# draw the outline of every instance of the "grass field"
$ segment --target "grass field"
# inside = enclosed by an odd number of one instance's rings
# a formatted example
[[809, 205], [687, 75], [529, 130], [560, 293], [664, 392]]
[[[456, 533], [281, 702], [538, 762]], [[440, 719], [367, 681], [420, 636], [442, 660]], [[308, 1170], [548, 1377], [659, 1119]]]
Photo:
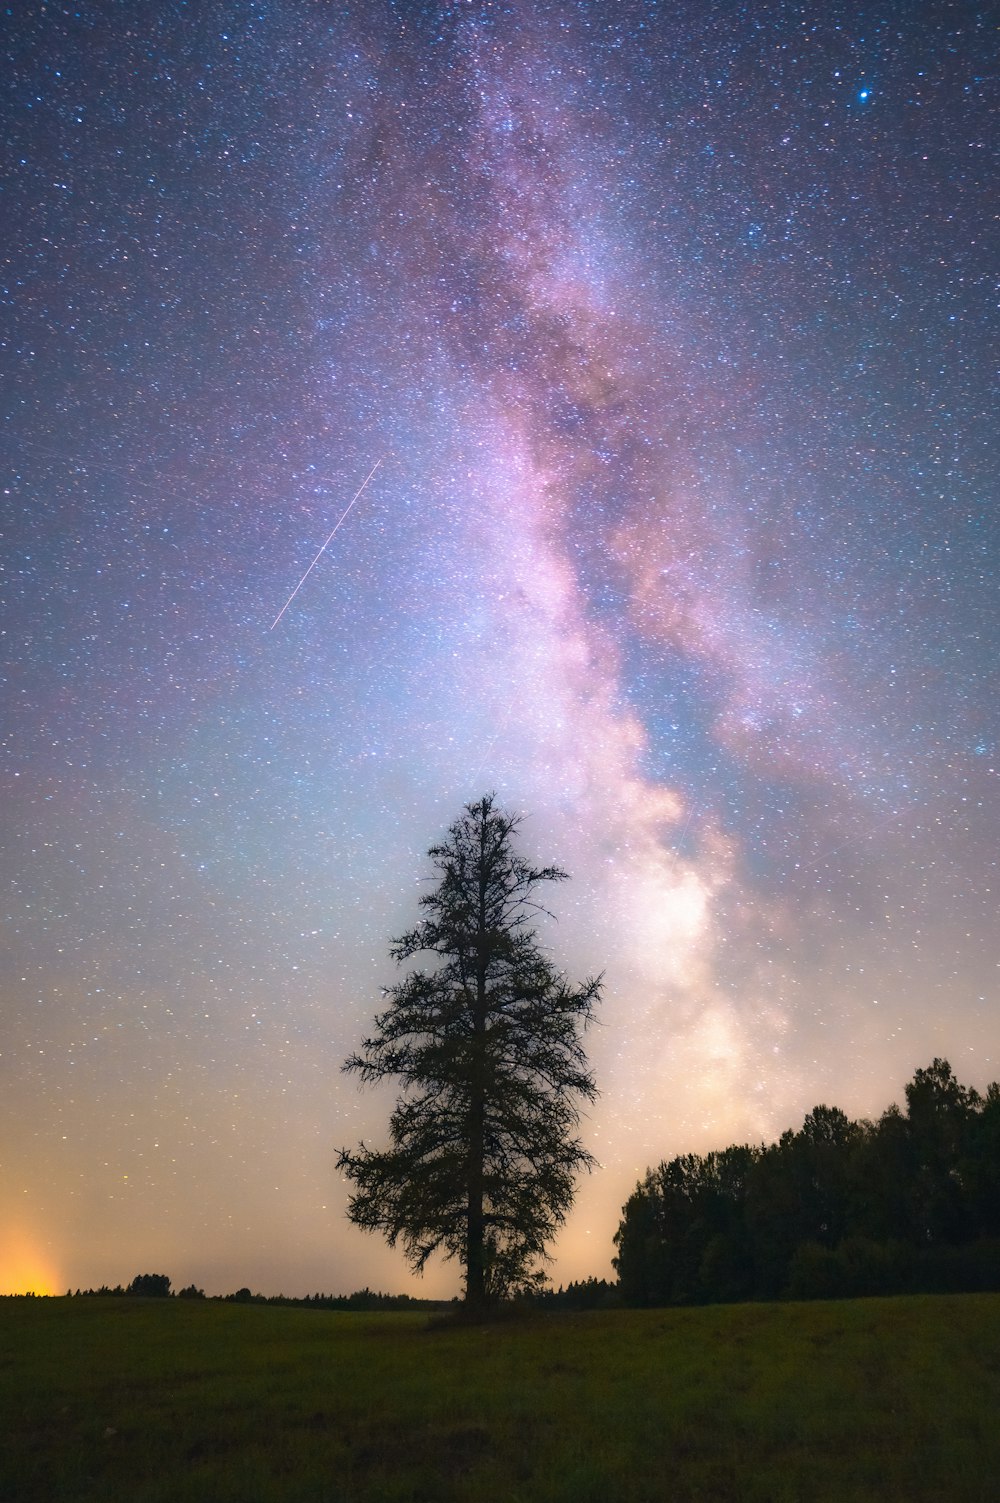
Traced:
[[362, 1314], [196, 1302], [98, 1298], [0, 1301], [0, 1497], [7, 1503], [126, 1503], [308, 1503], [372, 1500], [476, 1500], [485, 1503], [681, 1503], [694, 1499], [770, 1503], [870, 1500], [995, 1500], [1000, 1494], [1000, 1295], [973, 1295], [541, 1316], [489, 1327], [429, 1329], [426, 1314]]

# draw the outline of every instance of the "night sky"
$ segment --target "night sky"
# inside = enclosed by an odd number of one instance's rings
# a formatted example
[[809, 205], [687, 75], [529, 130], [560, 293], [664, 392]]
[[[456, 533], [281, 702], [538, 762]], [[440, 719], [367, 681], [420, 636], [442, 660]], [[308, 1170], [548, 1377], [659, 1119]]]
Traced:
[[[608, 1273], [621, 1204], [650, 1162], [777, 1135], [819, 1101], [875, 1115], [937, 1054], [978, 1089], [999, 1076], [997, 682], [998, 33], [985, 5], [586, 0], [575, 3], [25, 0], [4, 10], [2, 198], [3, 880], [0, 1039], [0, 1290], [63, 1291], [159, 1271], [212, 1292], [380, 1289], [449, 1296], [461, 1286], [454, 1263], [412, 1280], [401, 1258], [348, 1224], [336, 1148], [382, 1141], [392, 1092], [361, 1092], [339, 1066], [365, 1035], [394, 972], [387, 943], [415, 921], [431, 843], [484, 791], [520, 813], [525, 856], [568, 869], [542, 940], [573, 980], [603, 970], [605, 995], [588, 1047], [602, 1094], [583, 1132], [599, 1161], [555, 1250], [554, 1281]], [[379, 466], [276, 626], [270, 626], [376, 462]]]

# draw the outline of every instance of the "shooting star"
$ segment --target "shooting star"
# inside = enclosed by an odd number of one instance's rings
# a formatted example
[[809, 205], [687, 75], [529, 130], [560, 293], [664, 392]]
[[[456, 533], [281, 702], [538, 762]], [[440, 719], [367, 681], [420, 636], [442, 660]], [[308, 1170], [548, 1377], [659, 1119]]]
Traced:
[[382, 462], [381, 458], [375, 462], [316, 555], [270, 626], [269, 631], [273, 631], [283, 616], [324, 552], [362, 494]]

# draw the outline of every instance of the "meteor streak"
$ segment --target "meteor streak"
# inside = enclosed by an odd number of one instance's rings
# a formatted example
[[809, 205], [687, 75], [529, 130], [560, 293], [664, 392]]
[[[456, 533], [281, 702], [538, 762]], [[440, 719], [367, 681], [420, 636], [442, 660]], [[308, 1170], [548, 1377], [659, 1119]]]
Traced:
[[301, 588], [307, 578], [358, 500], [382, 462], [381, 458], [376, 461], [336, 523], [334, 527], [270, 626], [269, 631], [273, 631]]

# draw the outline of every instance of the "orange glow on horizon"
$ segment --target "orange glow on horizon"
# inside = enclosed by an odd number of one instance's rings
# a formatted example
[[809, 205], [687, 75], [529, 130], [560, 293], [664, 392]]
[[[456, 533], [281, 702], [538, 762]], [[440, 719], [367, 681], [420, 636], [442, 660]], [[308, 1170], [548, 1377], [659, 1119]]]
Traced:
[[0, 1294], [21, 1294], [52, 1295], [64, 1292], [64, 1286], [51, 1255], [27, 1229], [19, 1227], [8, 1228], [0, 1236]]

